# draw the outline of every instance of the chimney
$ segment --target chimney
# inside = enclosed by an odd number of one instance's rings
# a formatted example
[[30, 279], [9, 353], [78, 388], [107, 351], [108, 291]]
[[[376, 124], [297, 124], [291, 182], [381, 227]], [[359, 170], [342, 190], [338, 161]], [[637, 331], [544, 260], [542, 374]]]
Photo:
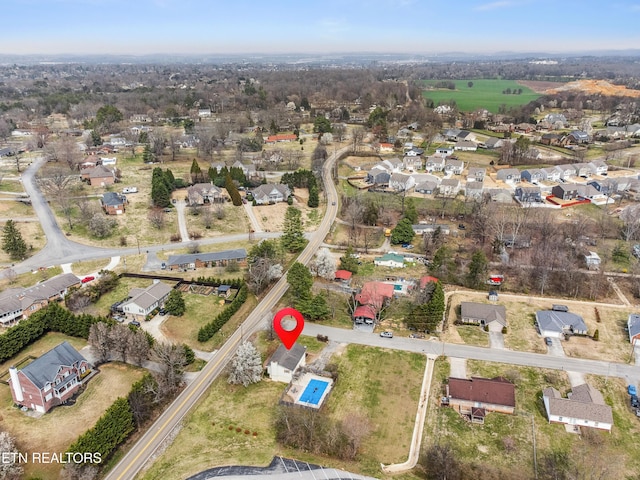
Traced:
[[11, 382], [11, 387], [13, 391], [15, 398], [17, 402], [23, 402], [24, 398], [17, 369], [14, 367], [9, 367], [9, 371]]

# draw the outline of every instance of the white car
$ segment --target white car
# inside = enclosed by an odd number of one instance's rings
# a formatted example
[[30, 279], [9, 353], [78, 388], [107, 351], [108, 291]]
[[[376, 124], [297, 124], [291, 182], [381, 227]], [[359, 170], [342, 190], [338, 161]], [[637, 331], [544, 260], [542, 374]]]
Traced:
[[380, 336], [386, 338], [393, 338], [393, 332], [389, 331], [384, 331], [380, 333]]

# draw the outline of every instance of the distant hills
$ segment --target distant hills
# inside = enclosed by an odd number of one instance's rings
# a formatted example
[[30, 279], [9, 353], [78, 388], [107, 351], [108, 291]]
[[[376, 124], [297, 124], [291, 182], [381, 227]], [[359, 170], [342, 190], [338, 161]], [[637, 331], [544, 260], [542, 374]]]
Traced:
[[616, 57], [622, 60], [640, 60], [640, 49], [630, 49], [626, 50], [608, 50], [565, 53], [529, 52], [501, 52], [482, 54], [459, 52], [445, 52], [437, 54], [388, 54], [363, 52], [315, 54], [296, 53], [286, 54], [212, 54], [208, 55], [194, 54], [108, 55], [86, 55], [58, 54], [22, 55], [0, 54], [0, 64], [44, 64], [67, 63], [111, 64], [248, 64], [337, 65], [404, 64], [461, 61], [469, 62], [478, 61], [487, 61], [516, 60], [525, 61], [551, 59], [559, 61], [589, 57]]

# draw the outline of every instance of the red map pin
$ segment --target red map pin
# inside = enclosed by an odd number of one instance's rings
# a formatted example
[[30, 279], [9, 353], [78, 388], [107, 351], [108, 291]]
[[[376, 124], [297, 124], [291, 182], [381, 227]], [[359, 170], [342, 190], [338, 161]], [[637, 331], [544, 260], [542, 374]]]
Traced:
[[[273, 326], [276, 333], [281, 340], [283, 344], [288, 350], [292, 348], [298, 338], [304, 327], [304, 320], [302, 314], [294, 308], [288, 307], [277, 312], [273, 320]], [[284, 329], [281, 323], [283, 318], [287, 316], [292, 316], [296, 321], [295, 329], [289, 330]]]

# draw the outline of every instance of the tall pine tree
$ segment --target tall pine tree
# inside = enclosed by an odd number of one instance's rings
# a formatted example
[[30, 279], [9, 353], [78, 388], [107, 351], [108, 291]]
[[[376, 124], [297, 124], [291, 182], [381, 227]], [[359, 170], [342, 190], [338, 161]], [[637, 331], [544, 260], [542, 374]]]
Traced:
[[2, 244], [2, 249], [9, 254], [12, 260], [17, 260], [25, 258], [27, 250], [27, 246], [21, 234], [13, 220], [9, 219], [5, 224], [3, 231]]
[[283, 233], [281, 237], [281, 246], [287, 251], [291, 253], [296, 253], [302, 251], [307, 242], [304, 237], [300, 210], [292, 206], [289, 206], [286, 211], [284, 220]]
[[242, 199], [238, 190], [230, 174], [227, 174], [225, 181], [225, 187], [231, 199], [234, 206], [242, 206]]

